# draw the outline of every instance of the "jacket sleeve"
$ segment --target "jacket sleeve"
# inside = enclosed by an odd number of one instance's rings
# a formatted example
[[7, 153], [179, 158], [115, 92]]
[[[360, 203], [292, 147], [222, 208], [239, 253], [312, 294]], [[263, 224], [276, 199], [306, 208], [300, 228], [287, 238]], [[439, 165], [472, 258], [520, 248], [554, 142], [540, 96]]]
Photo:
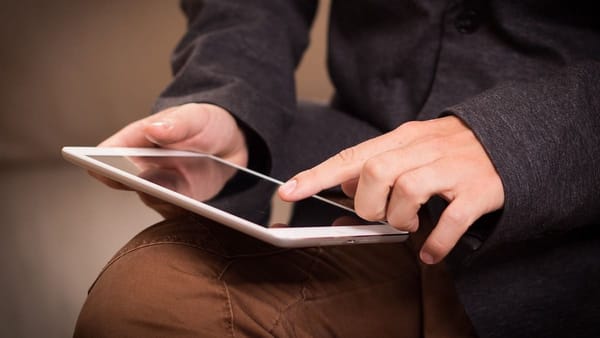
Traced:
[[[269, 0], [209, 0], [199, 1], [187, 0], [182, 2], [182, 9], [188, 20], [187, 32], [174, 51], [171, 62], [174, 79], [160, 96], [154, 107], [155, 112], [171, 106], [193, 102], [211, 103], [222, 107], [232, 113], [246, 132], [249, 144], [251, 160], [260, 152], [260, 157], [268, 157], [269, 150], [277, 145], [280, 137], [288, 125], [296, 106], [294, 72], [308, 43], [308, 33], [316, 10], [317, 2], [304, 0], [275, 1]], [[269, 161], [271, 158], [261, 158], [260, 161]], [[262, 146], [267, 149], [256, 149]]]
[[549, 77], [526, 83], [507, 83], [448, 109], [447, 114], [454, 114], [470, 126], [488, 153], [502, 180], [505, 193], [505, 207], [492, 218], [493, 222], [477, 224], [466, 234], [484, 240], [478, 253], [509, 243], [519, 242], [574, 230], [586, 226], [593, 226], [600, 215], [600, 167], [597, 162], [600, 158], [600, 61], [590, 60], [567, 67]]

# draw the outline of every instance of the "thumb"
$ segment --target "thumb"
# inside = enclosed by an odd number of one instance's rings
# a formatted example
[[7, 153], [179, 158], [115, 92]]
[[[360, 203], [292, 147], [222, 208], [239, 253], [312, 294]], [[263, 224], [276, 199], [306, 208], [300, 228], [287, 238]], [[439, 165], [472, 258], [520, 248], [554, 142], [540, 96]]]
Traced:
[[219, 156], [244, 166], [247, 164], [247, 151], [244, 136], [235, 119], [230, 113], [221, 107], [210, 104], [189, 103], [157, 113], [144, 121], [143, 128], [144, 137], [151, 142], [162, 147], [167, 148], [200, 152], [212, 154]]
[[184, 105], [162, 111], [147, 119], [144, 123], [143, 129], [146, 139], [155, 144], [162, 146], [167, 146], [182, 142], [202, 132], [206, 128], [207, 118], [207, 114], [196, 105], [190, 104]]
[[180, 140], [176, 132], [174, 132], [175, 121], [168, 119], [163, 118], [153, 121], [148, 121], [143, 128], [144, 133], [147, 140], [155, 144], [160, 145], [164, 145], [178, 142]]

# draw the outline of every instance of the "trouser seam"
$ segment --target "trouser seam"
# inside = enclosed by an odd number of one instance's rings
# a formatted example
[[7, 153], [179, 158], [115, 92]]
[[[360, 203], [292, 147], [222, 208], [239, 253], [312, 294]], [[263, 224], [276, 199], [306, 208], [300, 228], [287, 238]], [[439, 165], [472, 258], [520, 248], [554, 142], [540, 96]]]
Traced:
[[234, 320], [235, 322], [233, 307], [230, 293], [226, 282], [221, 279], [222, 276], [227, 269], [231, 263], [232, 262], [229, 262], [218, 277], [219, 280], [221, 280], [223, 287], [224, 292], [226, 296], [227, 301], [227, 305], [229, 312], [229, 326], [231, 334], [232, 335], [230, 336], [235, 338], [235, 329]]
[[275, 319], [271, 328], [268, 333], [274, 336], [275, 329], [279, 327], [281, 323], [284, 312], [285, 313], [295, 306], [299, 303], [306, 300], [306, 296], [307, 282], [312, 279], [311, 275], [312, 275], [313, 270], [317, 264], [317, 260], [318, 256], [320, 256], [322, 252], [322, 248], [318, 247], [319, 248], [314, 248], [317, 250], [317, 254], [311, 255], [312, 259], [311, 263], [307, 271], [307, 278], [303, 281], [303, 285], [299, 293], [299, 298], [295, 301], [292, 302], [285, 307], [280, 311], [278, 315]]

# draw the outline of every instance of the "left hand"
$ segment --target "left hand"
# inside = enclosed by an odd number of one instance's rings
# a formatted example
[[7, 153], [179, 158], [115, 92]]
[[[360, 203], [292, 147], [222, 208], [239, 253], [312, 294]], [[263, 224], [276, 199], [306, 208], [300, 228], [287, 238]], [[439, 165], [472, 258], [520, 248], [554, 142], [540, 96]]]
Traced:
[[342, 189], [348, 196], [353, 197], [357, 214], [367, 220], [385, 220], [398, 229], [414, 232], [419, 228], [418, 210], [433, 196], [437, 194], [449, 202], [435, 227], [421, 248], [420, 257], [424, 263], [435, 264], [445, 257], [471, 225], [482, 215], [502, 208], [504, 204], [504, 192], [501, 180], [486, 152], [471, 130], [455, 115], [441, 118], [419, 122], [408, 122], [390, 132], [346, 149], [311, 169], [299, 173], [279, 189], [279, 197], [290, 202], [308, 197], [324, 189], [342, 184]]

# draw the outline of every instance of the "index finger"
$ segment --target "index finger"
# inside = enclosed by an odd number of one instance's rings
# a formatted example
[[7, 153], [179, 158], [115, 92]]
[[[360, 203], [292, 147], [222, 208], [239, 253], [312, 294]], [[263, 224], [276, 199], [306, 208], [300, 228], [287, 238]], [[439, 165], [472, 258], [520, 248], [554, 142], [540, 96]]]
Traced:
[[298, 174], [281, 186], [278, 191], [279, 195], [283, 200], [290, 201], [294, 201], [309, 197], [325, 189], [333, 187], [342, 183], [358, 177], [366, 160], [383, 151], [386, 151], [391, 145], [390, 141], [382, 135], [341, 151], [313, 168], [304, 171]]

